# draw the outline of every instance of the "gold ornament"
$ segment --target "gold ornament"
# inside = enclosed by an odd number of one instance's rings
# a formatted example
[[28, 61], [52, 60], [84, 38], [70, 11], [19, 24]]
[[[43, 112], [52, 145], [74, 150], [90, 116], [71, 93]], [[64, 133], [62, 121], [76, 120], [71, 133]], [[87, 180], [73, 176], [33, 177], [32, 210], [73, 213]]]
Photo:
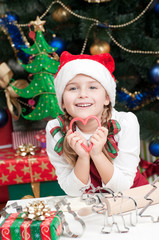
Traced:
[[45, 21], [41, 21], [41, 19], [39, 17], [38, 15], [35, 21], [31, 21], [30, 24], [31, 25], [35, 26], [34, 27], [34, 30], [35, 32], [39, 30], [43, 32], [45, 31], [44, 27], [42, 26], [47, 22]]
[[101, 54], [104, 53], [109, 53], [110, 51], [110, 45], [106, 42], [101, 40], [97, 40], [96, 42], [91, 45], [90, 50], [91, 55]]
[[69, 11], [66, 11], [68, 10], [62, 7], [59, 7], [59, 8], [54, 11], [53, 10], [52, 17], [53, 19], [58, 22], [63, 22], [67, 21], [70, 17], [71, 15]]

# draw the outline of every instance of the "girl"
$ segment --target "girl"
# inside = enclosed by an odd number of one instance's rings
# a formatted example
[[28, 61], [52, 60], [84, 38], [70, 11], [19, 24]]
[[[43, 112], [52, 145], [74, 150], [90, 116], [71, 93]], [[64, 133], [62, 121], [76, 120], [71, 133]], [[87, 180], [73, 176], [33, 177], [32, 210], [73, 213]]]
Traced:
[[[89, 55], [72, 55], [67, 52], [63, 52], [60, 59], [60, 66], [54, 80], [56, 95], [60, 107], [64, 113], [64, 115], [48, 122], [46, 129], [47, 143], [47, 152], [51, 162], [55, 168], [59, 183], [62, 189], [70, 196], [77, 196], [81, 195], [81, 188], [85, 187], [89, 188], [91, 183], [96, 187], [99, 186], [109, 188], [115, 192], [126, 190], [130, 188], [148, 184], [148, 182], [140, 173], [138, 169], [140, 148], [139, 125], [136, 116], [130, 112], [119, 112], [114, 109], [116, 92], [116, 84], [113, 72], [115, 68], [113, 59], [110, 54], [104, 54], [91, 56]], [[85, 125], [80, 121], [76, 121], [73, 125], [73, 131], [69, 128], [70, 122], [73, 118], [77, 117], [82, 119], [86, 119], [92, 115], [98, 118], [101, 123], [101, 127], [98, 126], [98, 122], [94, 118], [90, 118]], [[86, 147], [92, 144], [92, 148], [89, 152], [83, 147], [83, 143]]]

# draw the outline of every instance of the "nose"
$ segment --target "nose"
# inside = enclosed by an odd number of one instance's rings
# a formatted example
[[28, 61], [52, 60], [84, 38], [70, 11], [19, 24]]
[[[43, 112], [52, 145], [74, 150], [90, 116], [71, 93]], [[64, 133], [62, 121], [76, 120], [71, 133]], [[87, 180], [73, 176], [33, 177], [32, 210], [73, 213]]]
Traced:
[[81, 88], [79, 93], [79, 97], [82, 98], [84, 98], [88, 96], [88, 94], [87, 89], [83, 88]]

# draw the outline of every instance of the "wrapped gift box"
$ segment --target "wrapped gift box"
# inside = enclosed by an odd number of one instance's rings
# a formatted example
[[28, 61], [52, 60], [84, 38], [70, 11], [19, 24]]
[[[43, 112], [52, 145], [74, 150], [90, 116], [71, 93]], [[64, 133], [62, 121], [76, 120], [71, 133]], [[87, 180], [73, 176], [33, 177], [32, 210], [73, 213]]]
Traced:
[[25, 132], [19, 131], [15, 131], [17, 132], [12, 132], [12, 137], [13, 149], [17, 149], [20, 145], [24, 144], [28, 144], [30, 143], [36, 146], [37, 147], [41, 147], [41, 143], [35, 138], [35, 134], [36, 135], [40, 132], [38, 131], [25, 131], [27, 132], [23, 131]]
[[32, 156], [26, 156], [24, 157], [17, 155], [15, 150], [10, 148], [11, 149], [1, 149], [0, 152], [0, 185], [10, 185], [24, 183], [36, 182], [49, 181], [55, 180], [57, 179], [54, 168], [50, 162], [48, 157], [47, 154], [37, 153], [36, 155]]
[[[0, 149], [0, 203], [5, 201], [4, 199], [8, 200], [12, 200], [21, 198], [27, 195], [33, 195], [36, 197], [52, 195], [63, 195], [64, 193], [59, 186], [57, 182], [57, 177], [55, 171], [55, 169], [50, 162], [48, 157], [46, 153], [44, 155], [40, 152], [36, 153], [36, 155], [32, 156], [26, 156], [24, 157], [17, 155], [15, 150], [11, 148], [7, 149]], [[5, 188], [5, 196], [1, 194]], [[7, 192], [7, 190], [5, 187], [9, 188]], [[9, 196], [9, 199], [6, 198]]]
[[46, 151], [46, 131], [44, 130], [38, 130], [40, 131], [36, 134], [35, 135], [34, 137], [41, 143], [41, 153], [45, 153]]
[[56, 240], [61, 236], [63, 230], [60, 216], [55, 213], [56, 212], [51, 212], [51, 217], [47, 217], [46, 219], [42, 221], [37, 220], [31, 221], [33, 220], [25, 220], [25, 219], [21, 217], [23, 213], [16, 213], [8, 214], [6, 218], [4, 220], [0, 225], [0, 239], [3, 240], [7, 240], [5, 239], [11, 240], [15, 240], [19, 239], [24, 240], [36, 240], [34, 239], [49, 240], [49, 239]]

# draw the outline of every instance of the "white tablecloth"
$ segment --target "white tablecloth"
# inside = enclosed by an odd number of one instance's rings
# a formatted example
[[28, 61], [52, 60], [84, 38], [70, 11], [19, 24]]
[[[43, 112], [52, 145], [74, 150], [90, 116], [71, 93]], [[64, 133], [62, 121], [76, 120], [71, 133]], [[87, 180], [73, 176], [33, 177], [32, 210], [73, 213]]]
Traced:
[[[130, 224], [130, 213], [124, 216], [126, 227], [129, 227], [129, 231], [126, 233], [119, 233], [115, 225], [114, 224], [112, 231], [108, 234], [104, 234], [100, 232], [103, 226], [105, 219], [104, 215], [91, 212], [93, 213], [89, 215], [81, 217], [84, 222], [86, 226], [85, 230], [83, 234], [80, 238], [73, 238], [71, 239], [92, 240], [141, 240], [145, 240], [158, 239], [159, 231], [159, 222], [153, 223], [151, 217], [142, 217], [138, 216], [138, 222], [135, 227]], [[70, 228], [75, 234], [80, 233], [82, 228], [79, 222], [75, 222], [72, 216], [63, 209], [66, 218], [70, 226]], [[79, 198], [71, 198], [67, 197], [68, 201], [70, 201], [72, 210], [76, 210], [80, 209], [84, 207], [89, 207], [83, 201], [81, 202]], [[145, 211], [145, 214], [151, 215], [156, 221], [159, 215], [159, 204], [151, 206]], [[62, 197], [49, 197], [47, 198], [39, 198], [42, 200], [48, 201], [53, 210], [54, 210], [53, 204], [58, 201]], [[29, 199], [25, 200], [20, 200], [16, 201], [20, 205], [25, 206], [27, 202], [38, 200], [36, 199]], [[123, 222], [121, 217], [117, 216], [114, 220], [118, 222], [118, 226], [120, 227], [123, 225], [119, 225]], [[61, 236], [60, 240], [70, 240], [70, 237], [65, 236]], [[8, 209], [8, 213], [15, 212], [15, 209]], [[15, 201], [8, 201], [7, 205], [9, 205]], [[134, 219], [135, 213], [133, 210], [132, 215]], [[3, 220], [1, 217], [0, 222]], [[111, 222], [111, 217], [109, 217], [109, 218]], [[139, 208], [138, 212], [141, 210]], [[50, 204], [51, 201], [51, 206]]]

